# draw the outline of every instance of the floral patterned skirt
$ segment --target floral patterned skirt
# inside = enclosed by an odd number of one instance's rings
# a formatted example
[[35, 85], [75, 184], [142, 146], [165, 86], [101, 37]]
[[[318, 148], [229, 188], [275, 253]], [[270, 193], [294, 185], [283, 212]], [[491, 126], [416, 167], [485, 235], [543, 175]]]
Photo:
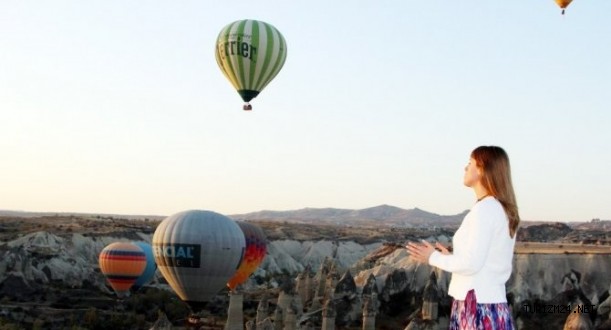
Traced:
[[481, 304], [477, 303], [474, 290], [470, 290], [465, 300], [454, 300], [452, 306], [449, 330], [511, 330], [515, 329], [509, 307], [507, 303], [499, 303]]

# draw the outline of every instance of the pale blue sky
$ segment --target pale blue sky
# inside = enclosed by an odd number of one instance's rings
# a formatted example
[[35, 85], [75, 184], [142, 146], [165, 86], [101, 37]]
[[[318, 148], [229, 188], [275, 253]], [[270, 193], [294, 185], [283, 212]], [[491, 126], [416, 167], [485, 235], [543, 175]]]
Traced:
[[[575, 0], [563, 18], [553, 0], [519, 1], [353, 1], [349, 2], [313, 1], [239, 1], [210, 3], [206, 1], [11, 1], [0, 1], [0, 209], [168, 215], [188, 209], [206, 209], [228, 214], [313, 207], [362, 208], [385, 204], [449, 215], [471, 208], [475, 196], [462, 185], [463, 169], [473, 148], [483, 144], [501, 145], [509, 152], [521, 215], [524, 220], [583, 221], [594, 218], [611, 219], [611, 81], [611, 0]], [[287, 39], [288, 58], [282, 71], [253, 102], [253, 112], [243, 112], [241, 99], [219, 69], [213, 56], [217, 33], [229, 22], [246, 18], [262, 20], [275, 25]]]

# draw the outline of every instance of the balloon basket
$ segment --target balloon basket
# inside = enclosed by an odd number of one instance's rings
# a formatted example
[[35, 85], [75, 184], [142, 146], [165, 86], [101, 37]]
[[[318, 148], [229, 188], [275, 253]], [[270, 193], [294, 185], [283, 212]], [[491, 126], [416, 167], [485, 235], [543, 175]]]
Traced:
[[252, 109], [252, 105], [248, 103], [245, 103], [243, 106], [243, 110], [246, 111], [251, 111]]

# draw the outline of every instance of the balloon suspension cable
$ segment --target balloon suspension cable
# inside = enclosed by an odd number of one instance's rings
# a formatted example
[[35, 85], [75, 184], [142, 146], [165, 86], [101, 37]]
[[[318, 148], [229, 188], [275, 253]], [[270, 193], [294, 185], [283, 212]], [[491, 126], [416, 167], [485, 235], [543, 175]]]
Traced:
[[246, 102], [243, 107], [243, 110], [246, 111], [251, 111], [252, 109], [252, 105], [250, 103]]

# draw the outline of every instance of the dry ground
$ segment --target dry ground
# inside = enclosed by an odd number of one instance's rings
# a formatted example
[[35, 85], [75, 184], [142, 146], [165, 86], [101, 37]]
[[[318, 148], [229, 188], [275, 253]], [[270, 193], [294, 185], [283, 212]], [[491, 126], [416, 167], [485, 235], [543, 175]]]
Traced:
[[516, 242], [515, 254], [530, 254], [534, 253], [543, 254], [611, 254], [611, 246], [599, 245], [590, 245], [570, 243], [554, 243], [532, 242]]

